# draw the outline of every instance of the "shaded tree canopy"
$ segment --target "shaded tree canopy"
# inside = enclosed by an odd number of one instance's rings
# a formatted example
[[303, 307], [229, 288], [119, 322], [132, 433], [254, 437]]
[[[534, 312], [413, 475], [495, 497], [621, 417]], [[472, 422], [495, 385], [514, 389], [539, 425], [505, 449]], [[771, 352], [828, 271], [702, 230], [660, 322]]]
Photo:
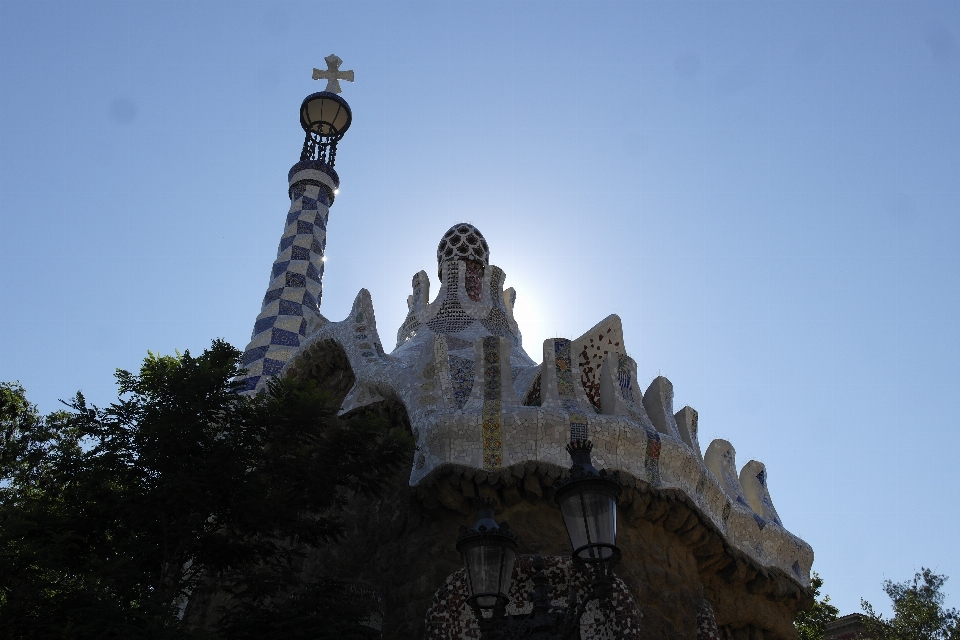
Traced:
[[[0, 384], [0, 636], [24, 638], [133, 638], [248, 637], [277, 626], [278, 619], [295, 620], [307, 637], [361, 638], [368, 612], [348, 598], [335, 579], [304, 582], [294, 567], [304, 549], [341, 538], [340, 512], [352, 495], [379, 496], [383, 483], [408, 459], [412, 445], [409, 434], [369, 415], [342, 421], [336, 417], [336, 403], [311, 380], [273, 379], [265, 392], [253, 396], [239, 394], [240, 351], [218, 339], [201, 356], [148, 354], [137, 374], [118, 370], [119, 401], [105, 408], [90, 406], [79, 392], [64, 410], [42, 417], [17, 383]], [[223, 590], [234, 596], [217, 629], [192, 630], [180, 621], [189, 596], [203, 588]]]
[[945, 595], [941, 590], [948, 576], [937, 574], [927, 568], [923, 568], [912, 579], [901, 582], [886, 580], [883, 584], [884, 591], [890, 597], [893, 608], [893, 616], [888, 619], [877, 613], [869, 602], [861, 600], [867, 628], [874, 637], [884, 640], [960, 640], [960, 617], [956, 609], [943, 607]]
[[830, 622], [838, 618], [839, 610], [831, 604], [829, 595], [824, 595], [822, 600], [819, 596], [823, 585], [823, 580], [817, 573], [813, 572], [810, 585], [814, 600], [811, 610], [798, 612], [794, 620], [800, 640], [823, 640], [825, 627]]

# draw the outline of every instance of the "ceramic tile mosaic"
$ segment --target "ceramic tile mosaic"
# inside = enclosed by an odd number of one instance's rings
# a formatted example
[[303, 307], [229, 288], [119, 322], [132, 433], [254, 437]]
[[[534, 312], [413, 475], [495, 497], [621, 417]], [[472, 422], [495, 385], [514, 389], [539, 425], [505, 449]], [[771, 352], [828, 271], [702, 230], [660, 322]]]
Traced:
[[482, 320], [481, 323], [492, 335], [507, 337], [512, 339], [512, 341], [516, 341], [516, 337], [510, 330], [506, 313], [499, 309], [493, 309], [488, 317]]
[[488, 336], [483, 339], [483, 356], [484, 378], [482, 421], [483, 464], [485, 468], [499, 468], [502, 464], [501, 395], [501, 377], [500, 344], [499, 339], [494, 336]]
[[468, 298], [473, 301], [479, 302], [481, 298], [484, 271], [483, 264], [470, 260], [472, 261], [465, 261], [466, 270], [465, 279], [465, 287]]
[[[516, 323], [511, 321], [512, 309], [512, 302], [510, 309], [507, 308], [502, 287], [505, 276], [504, 271], [492, 264], [489, 268], [490, 274], [490, 295], [491, 309], [481, 321], [484, 328], [493, 335], [509, 338], [513, 346], [520, 346], [519, 332], [516, 327]], [[515, 302], [515, 292], [512, 298]]]
[[525, 396], [523, 404], [526, 406], [533, 406], [538, 407], [542, 405], [541, 390], [541, 376], [538, 372], [530, 389]]
[[660, 487], [662, 484], [659, 465], [660, 465], [661, 446], [660, 435], [655, 429], [646, 428], [645, 431], [648, 441], [644, 459], [644, 464], [647, 475], [648, 482], [654, 487]]
[[[473, 612], [466, 603], [468, 595], [463, 568], [450, 575], [434, 596], [425, 618], [425, 640], [459, 640], [469, 638], [479, 639], [479, 630]], [[584, 640], [640, 640], [642, 620], [639, 608], [626, 585], [618, 577], [606, 604], [602, 609], [594, 601], [588, 605], [580, 625], [580, 637]], [[550, 593], [552, 606], [563, 607], [567, 605], [571, 590], [579, 596], [589, 590], [589, 580], [585, 574], [575, 569], [570, 557], [546, 556], [544, 574], [555, 588]], [[528, 598], [533, 588], [533, 560], [531, 556], [519, 556], [515, 565], [509, 595], [508, 614], [517, 615], [531, 612], [532, 605]]]
[[470, 318], [463, 309], [458, 293], [459, 283], [459, 273], [461, 262], [451, 262], [446, 272], [446, 296], [440, 306], [439, 311], [435, 317], [425, 323], [430, 330], [439, 334], [456, 333], [466, 330], [475, 320]]
[[469, 398], [471, 394], [474, 381], [474, 359], [450, 355], [448, 357], [449, 362], [450, 378], [452, 385], [453, 400], [458, 409], [462, 409]]
[[437, 251], [437, 257], [438, 263], [454, 260], [462, 260], [472, 262], [476, 262], [482, 266], [489, 264], [489, 247], [485, 239], [476, 227], [467, 223], [460, 223], [450, 228], [441, 239]]
[[765, 466], [757, 461], [749, 461], [741, 470], [739, 475], [740, 483], [750, 507], [757, 513], [778, 525], [783, 525], [773, 503], [766, 485], [767, 475]]
[[324, 266], [323, 259], [325, 249], [327, 219], [333, 191], [339, 184], [335, 173], [321, 161], [296, 164], [291, 174], [289, 191], [291, 206], [286, 218], [285, 227], [271, 273], [270, 283], [262, 304], [262, 309], [255, 322], [251, 340], [244, 353], [242, 364], [247, 369], [246, 390], [253, 391], [265, 376], [276, 375], [306, 335], [309, 328], [320, 321], [319, 307], [322, 291], [321, 283]]
[[625, 354], [618, 354], [617, 382], [621, 392], [628, 395], [632, 398], [632, 393], [631, 372], [629, 364], [630, 360]]
[[590, 354], [585, 346], [578, 355], [578, 363], [581, 376], [581, 383], [587, 396], [591, 403], [597, 410], [601, 410], [600, 389], [600, 384], [597, 374], [600, 367], [599, 363], [594, 366], [590, 360]]
[[580, 407], [575, 395], [573, 379], [573, 369], [571, 361], [571, 341], [563, 339], [554, 339], [555, 355], [555, 364], [557, 380], [557, 388], [561, 404], [568, 413], [570, 422], [570, 441], [587, 440], [587, 418]]
[[704, 599], [700, 601], [697, 613], [697, 640], [720, 640], [720, 634], [712, 607], [708, 601]]
[[624, 355], [622, 329], [619, 319], [615, 316], [611, 316], [589, 330], [572, 344], [572, 353], [576, 355], [581, 384], [589, 401], [597, 410], [601, 410], [599, 374], [604, 361], [608, 353], [619, 353]]
[[[702, 454], [696, 437], [697, 413], [686, 407], [674, 415], [672, 384], [659, 376], [642, 394], [635, 362], [626, 355], [620, 319], [612, 314], [575, 340], [549, 339], [542, 344], [543, 364], [537, 365], [524, 350], [513, 310], [516, 291], [503, 289], [506, 275], [484, 255], [481, 270], [455, 255], [438, 263], [442, 286], [431, 301], [429, 275], [421, 270], [412, 279], [407, 313], [392, 354], [383, 353], [370, 293], [361, 289], [347, 318], [337, 323], [321, 318], [312, 299], [319, 300], [320, 252], [324, 249], [327, 203], [318, 187], [298, 178], [287, 226], [252, 342], [245, 355], [256, 385], [286, 370], [310, 370], [312, 359], [334, 346], [345, 353], [356, 380], [340, 410], [347, 413], [378, 402], [401, 402], [409, 417], [417, 448], [409, 480], [414, 487], [450, 463], [487, 470], [538, 460], [566, 468], [570, 460], [563, 447], [573, 438], [591, 438], [597, 465], [617, 469], [654, 486], [682, 491], [722, 533], [728, 543], [764, 566], [779, 567], [806, 587], [813, 556], [810, 546], [783, 528], [767, 489], [769, 475], [759, 462], [750, 461], [738, 476], [732, 446], [718, 439]], [[472, 233], [477, 240], [471, 247], [486, 245], [474, 227], [456, 243], [441, 244], [444, 252]]]

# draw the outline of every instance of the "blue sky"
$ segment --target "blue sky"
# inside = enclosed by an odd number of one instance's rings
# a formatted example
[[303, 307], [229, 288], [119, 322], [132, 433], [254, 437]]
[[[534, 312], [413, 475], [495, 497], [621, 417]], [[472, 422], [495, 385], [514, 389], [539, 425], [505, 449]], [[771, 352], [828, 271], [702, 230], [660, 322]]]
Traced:
[[904, 580], [926, 565], [950, 576], [948, 604], [960, 606], [956, 403], [960, 378], [960, 2], [530, 2], [16, 2], [0, 0], [0, 380], [20, 380], [44, 412], [79, 389], [97, 404], [114, 400], [113, 369], [136, 368], [146, 351], [201, 350], [216, 336], [245, 347], [266, 286], [287, 209], [286, 173], [303, 144], [296, 110], [305, 95], [323, 88], [310, 74], [333, 51], [357, 75], [343, 87], [355, 117], [336, 158], [342, 188], [330, 216], [322, 313], [339, 321], [362, 286], [372, 291], [381, 336], [389, 344], [405, 313], [413, 273], [434, 270], [436, 244], [449, 225], [466, 220], [480, 227], [518, 296], [516, 309], [528, 352], [539, 361], [543, 338], [577, 336], [610, 313], [618, 313], [643, 380], [663, 373], [675, 383], [676, 405], [698, 409], [703, 447], [719, 436], [733, 442], [741, 465], [754, 458], [767, 464], [771, 493], [786, 527], [812, 544], [826, 589], [843, 613], [858, 611], [861, 596], [889, 611], [881, 580]]

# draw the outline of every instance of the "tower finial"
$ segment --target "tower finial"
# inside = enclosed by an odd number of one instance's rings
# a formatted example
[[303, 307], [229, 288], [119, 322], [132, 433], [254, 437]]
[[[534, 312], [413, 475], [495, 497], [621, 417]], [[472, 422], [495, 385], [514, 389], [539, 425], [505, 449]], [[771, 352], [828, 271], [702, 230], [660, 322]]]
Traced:
[[335, 53], [323, 58], [327, 64], [327, 70], [322, 70], [314, 68], [312, 77], [314, 80], [327, 79], [327, 85], [325, 91], [338, 94], [341, 93], [340, 80], [345, 80], [350, 82], [354, 82], [354, 70], [340, 71], [339, 68], [343, 61]]
[[479, 262], [485, 266], [489, 264], [490, 253], [488, 244], [480, 231], [474, 226], [468, 223], [459, 223], [450, 228], [444, 235], [439, 244], [437, 251], [437, 257], [438, 265], [449, 260], [471, 260]]

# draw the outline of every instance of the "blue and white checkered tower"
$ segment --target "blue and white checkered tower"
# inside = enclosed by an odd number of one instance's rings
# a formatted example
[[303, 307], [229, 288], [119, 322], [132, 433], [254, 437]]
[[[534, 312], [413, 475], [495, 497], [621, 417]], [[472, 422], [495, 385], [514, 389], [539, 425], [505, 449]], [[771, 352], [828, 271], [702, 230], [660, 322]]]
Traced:
[[300, 161], [291, 168], [288, 175], [290, 208], [271, 273], [269, 285], [249, 343], [243, 357], [243, 365], [247, 370], [246, 391], [253, 392], [263, 385], [269, 377], [277, 375], [299, 346], [309, 331], [321, 321], [319, 306], [321, 300], [327, 222], [330, 208], [338, 191], [339, 179], [334, 167], [338, 142], [351, 124], [352, 114], [348, 104], [339, 96], [341, 79], [353, 81], [353, 71], [339, 71], [341, 61], [335, 54], [325, 58], [329, 69], [323, 71], [314, 69], [313, 79], [328, 79], [327, 90], [309, 95], [301, 104], [300, 117], [305, 139]]

